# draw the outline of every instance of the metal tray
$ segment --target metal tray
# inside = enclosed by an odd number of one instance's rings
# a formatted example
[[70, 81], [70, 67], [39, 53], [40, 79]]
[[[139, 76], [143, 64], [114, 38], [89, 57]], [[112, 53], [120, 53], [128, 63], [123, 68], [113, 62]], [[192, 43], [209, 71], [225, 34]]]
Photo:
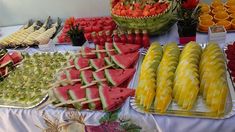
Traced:
[[[165, 113], [160, 113], [155, 111], [153, 107], [149, 108], [151, 109], [147, 111], [141, 106], [136, 103], [135, 97], [131, 97], [130, 102], [131, 107], [136, 111], [142, 113], [154, 114], [159, 115], [179, 116], [184, 117], [204, 118], [217, 119], [225, 119], [230, 117], [234, 115], [235, 113], [235, 98], [234, 85], [231, 78], [229, 71], [227, 69], [227, 79], [229, 90], [228, 94], [225, 108], [225, 112], [221, 115], [217, 115], [209, 110], [207, 106], [205, 105], [203, 100], [201, 96], [199, 95], [197, 100], [195, 103], [195, 105], [192, 110], [188, 111], [181, 109], [173, 100]], [[134, 87], [137, 87], [140, 74], [140, 70], [144, 55], [142, 55], [141, 58], [139, 65], [134, 81]], [[207, 45], [205, 44], [201, 44], [201, 47], [203, 48]], [[179, 46], [180, 49], [184, 48], [182, 47], [184, 46]]]

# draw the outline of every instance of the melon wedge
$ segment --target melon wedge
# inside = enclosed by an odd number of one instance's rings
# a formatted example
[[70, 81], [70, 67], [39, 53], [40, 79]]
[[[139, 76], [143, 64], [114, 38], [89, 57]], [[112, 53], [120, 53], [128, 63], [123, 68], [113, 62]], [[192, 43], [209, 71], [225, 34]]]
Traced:
[[74, 64], [76, 69], [78, 69], [78, 70], [89, 66], [89, 59], [78, 57], [77, 56], [74, 60]]
[[[104, 52], [96, 52], [97, 59], [98, 58], [103, 58], [107, 56], [108, 55]], [[98, 45], [96, 45], [96, 50], [104, 50], [104, 46]]]
[[14, 51], [14, 52], [10, 54], [10, 56], [12, 59], [14, 64], [16, 64], [22, 61], [23, 60], [23, 56], [22, 56], [21, 52], [17, 51]]
[[118, 86], [120, 85], [134, 75], [135, 71], [135, 69], [124, 69], [126, 70], [122, 69], [105, 69], [105, 76], [107, 80], [110, 84], [114, 86]]
[[[77, 100], [81, 99], [86, 98], [86, 93], [85, 89], [81, 89], [80, 86], [81, 88], [81, 84], [77, 83], [79, 84], [75, 84], [71, 89], [69, 89], [68, 93], [70, 98], [73, 100]], [[82, 107], [81, 103], [73, 103], [74, 107], [78, 109], [81, 109]]]
[[111, 56], [116, 54], [116, 52], [114, 51], [109, 51], [111, 50], [115, 49], [114, 48], [112, 43], [105, 43], [105, 50], [108, 50], [106, 52], [108, 56]]
[[0, 49], [0, 58], [4, 56], [8, 51], [5, 49]]
[[[101, 97], [99, 95], [99, 91], [97, 87], [88, 87], [90, 88], [86, 88], [86, 96], [88, 100], [90, 100], [95, 99]], [[102, 104], [101, 105], [101, 101], [97, 101], [89, 103], [89, 108], [92, 110], [101, 108]]]
[[82, 71], [81, 74], [82, 83], [85, 85], [90, 84], [93, 80], [93, 75], [91, 70], [84, 70], [86, 71]]
[[68, 80], [73, 80], [81, 78], [80, 77], [80, 71], [76, 69], [68, 69], [70, 70], [66, 70], [65, 73]]
[[69, 100], [68, 92], [70, 88], [71, 90], [72, 86], [71, 85], [67, 85], [67, 86], [60, 87], [53, 89], [54, 94], [57, 99], [61, 102], [67, 102], [65, 101]]
[[104, 71], [103, 70], [98, 72], [93, 72], [93, 78], [97, 81], [99, 81], [97, 82], [101, 85], [108, 85], [106, 81], [102, 81], [100, 80], [105, 79]]
[[103, 58], [99, 59], [90, 59], [90, 65], [93, 69], [97, 70], [103, 67], [105, 67], [105, 62]]
[[102, 104], [103, 110], [107, 111], [111, 111], [116, 109], [120, 107], [126, 99], [128, 97], [133, 95], [134, 94], [134, 90], [130, 89], [114, 87], [115, 88], [111, 88], [107, 86], [99, 86], [99, 93]]
[[59, 73], [57, 79], [57, 80], [61, 81], [61, 85], [64, 86], [68, 85], [68, 82], [64, 81], [61, 80], [67, 80], [67, 76], [65, 72], [63, 71]]
[[81, 49], [82, 57], [90, 59], [92, 59], [96, 58], [96, 54], [91, 51], [94, 51], [95, 49], [87, 47], [84, 47]]
[[129, 68], [134, 62], [136, 62], [139, 56], [139, 52], [133, 52], [135, 53], [123, 54], [122, 54], [111, 56], [111, 60], [119, 67], [123, 69]]
[[0, 68], [7, 66], [7, 65], [12, 66], [13, 65], [13, 61], [11, 57], [7, 52], [5, 55], [1, 57], [0, 62]]
[[134, 52], [139, 50], [140, 47], [141, 49], [141, 46], [140, 45], [132, 44], [128, 44], [118, 43], [114, 42], [113, 45], [113, 46], [118, 53], [121, 54], [125, 54]]

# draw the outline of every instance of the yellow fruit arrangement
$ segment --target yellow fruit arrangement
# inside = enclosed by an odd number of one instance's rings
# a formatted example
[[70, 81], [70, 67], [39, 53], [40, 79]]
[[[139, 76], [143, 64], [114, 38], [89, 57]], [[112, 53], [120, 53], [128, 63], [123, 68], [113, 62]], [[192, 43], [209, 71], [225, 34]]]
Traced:
[[138, 105], [143, 107], [146, 111], [154, 109], [155, 112], [159, 113], [163, 113], [167, 112], [168, 108], [173, 100], [176, 103], [182, 111], [190, 111], [194, 107], [199, 95], [202, 96], [205, 105], [210, 111], [216, 115], [220, 115], [224, 113], [225, 105], [228, 92], [228, 88], [226, 74], [226, 68], [223, 53], [218, 44], [214, 43], [209, 43], [203, 51], [199, 44], [195, 42], [189, 42], [183, 49], [181, 52], [176, 43], [169, 43], [162, 47], [157, 43], [153, 43], [150, 47], [144, 59], [141, 67], [139, 80], [136, 92], [136, 102]]

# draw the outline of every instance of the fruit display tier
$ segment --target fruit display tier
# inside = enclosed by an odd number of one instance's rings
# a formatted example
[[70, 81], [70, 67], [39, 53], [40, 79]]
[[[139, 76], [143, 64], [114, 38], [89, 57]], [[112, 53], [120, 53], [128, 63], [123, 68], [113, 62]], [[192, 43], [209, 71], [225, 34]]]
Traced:
[[112, 3], [112, 5], [111, 14], [113, 19], [120, 28], [124, 30], [130, 29], [134, 29], [147, 30], [149, 34], [153, 34], [151, 35], [158, 34], [156, 35], [162, 34], [168, 31], [176, 21], [175, 16], [174, 9], [176, 8], [176, 4], [174, 2], [166, 1], [162, 2], [146, 3], [139, 3], [137, 2], [133, 4], [134, 3], [129, 2], [129, 0], [123, 0], [125, 1], [120, 1], [116, 3]]
[[0, 97], [0, 107], [20, 108], [29, 109], [27, 108], [32, 108], [38, 105], [44, 101], [47, 97], [47, 91], [50, 87], [50, 83], [53, 81], [55, 72], [62, 67], [67, 59], [69, 59], [71, 53], [61, 53], [59, 52], [49, 53], [38, 52], [33, 54], [24, 53], [22, 54], [24, 59], [22, 61], [15, 69], [15, 70], [10, 72], [8, 76], [2, 81], [0, 83], [0, 90], [1, 88]]
[[145, 113], [176, 116], [191, 117], [204, 118], [223, 119], [231, 117], [235, 114], [233, 102], [235, 99], [234, 87], [229, 72], [227, 71], [226, 62], [222, 51], [216, 43], [210, 43], [206, 45], [199, 45], [195, 42], [191, 42], [185, 46], [177, 48], [175, 43], [169, 43], [162, 48], [158, 43], [153, 43], [150, 47], [147, 53], [143, 53], [140, 57], [139, 68], [134, 79], [135, 81], [133, 85], [136, 87], [136, 93], [135, 97], [131, 97], [130, 102], [131, 107], [138, 112]]

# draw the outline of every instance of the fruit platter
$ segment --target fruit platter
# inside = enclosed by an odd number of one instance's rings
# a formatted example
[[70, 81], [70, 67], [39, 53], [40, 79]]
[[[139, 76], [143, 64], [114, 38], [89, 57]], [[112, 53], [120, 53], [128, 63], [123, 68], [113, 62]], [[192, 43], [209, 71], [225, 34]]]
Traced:
[[132, 0], [112, 0], [111, 5], [111, 14], [113, 19], [120, 28], [124, 30], [132, 29], [136, 29], [147, 30], [149, 34], [156, 34], [158, 35], [167, 32], [176, 21], [174, 9], [176, 8], [176, 3], [173, 1], [167, 1], [169, 0], [164, 1], [160, 1], [150, 0], [146, 1]]
[[231, 77], [227, 69], [226, 60], [224, 57], [224, 53], [217, 43], [209, 43], [205, 45], [200, 45], [195, 42], [189, 42], [186, 46], [180, 47], [175, 43], [168, 43], [162, 47], [157, 43], [152, 44], [146, 54], [140, 57], [141, 68], [138, 69], [134, 83], [136, 90], [135, 97], [131, 97], [130, 104], [134, 110], [143, 113], [189, 117], [206, 118], [221, 119], [228, 118], [235, 114], [233, 102], [235, 98], [234, 87]]
[[44, 23], [38, 20], [34, 21], [34, 23], [31, 19], [27, 24], [22, 27], [17, 31], [7, 36], [0, 40], [0, 48], [10, 48], [15, 47], [13, 48], [22, 47], [34, 46], [37, 45], [48, 44], [48, 43], [59, 31], [61, 27], [61, 20], [58, 18], [53, 24], [51, 17], [49, 16], [45, 21]]
[[218, 0], [214, 0], [211, 4], [212, 5], [205, 4], [201, 4], [201, 14], [199, 17], [199, 19], [198, 32], [207, 33], [210, 26], [218, 25], [219, 26], [224, 26], [224, 27], [227, 31], [228, 32], [235, 32], [235, 0], [227, 0], [226, 3], [221, 2], [223, 1]]
[[37, 108], [39, 109], [48, 104], [53, 104], [54, 107], [71, 107], [80, 110], [95, 110], [112, 111], [120, 108], [125, 101], [129, 96], [134, 96], [135, 90], [130, 88], [127, 88], [136, 70], [136, 64], [138, 60], [139, 56], [139, 51], [140, 45], [131, 44], [115, 43], [105, 43], [105, 46], [96, 45], [95, 48], [86, 47], [82, 47], [80, 51], [74, 54], [73, 57], [66, 62], [66, 66], [56, 73], [56, 77], [51, 87], [48, 91], [49, 96], [49, 100]]
[[1, 88], [0, 97], [0, 106], [3, 107], [18, 108], [22, 108], [27, 109], [35, 107], [44, 101], [47, 97], [47, 90], [51, 87], [50, 85], [54, 78], [54, 74], [63, 66], [66, 61], [71, 55], [71, 53], [61, 53], [57, 52], [51, 53], [45, 53], [41, 52], [32, 54], [25, 53], [21, 53], [17, 51], [18, 52], [9, 53], [12, 59], [8, 59], [7, 62], [5, 58], [4, 64], [12, 64], [12, 62], [16, 61], [18, 65], [13, 70], [8, 73], [7, 77], [4, 78], [4, 80], [0, 81], [0, 90]]

